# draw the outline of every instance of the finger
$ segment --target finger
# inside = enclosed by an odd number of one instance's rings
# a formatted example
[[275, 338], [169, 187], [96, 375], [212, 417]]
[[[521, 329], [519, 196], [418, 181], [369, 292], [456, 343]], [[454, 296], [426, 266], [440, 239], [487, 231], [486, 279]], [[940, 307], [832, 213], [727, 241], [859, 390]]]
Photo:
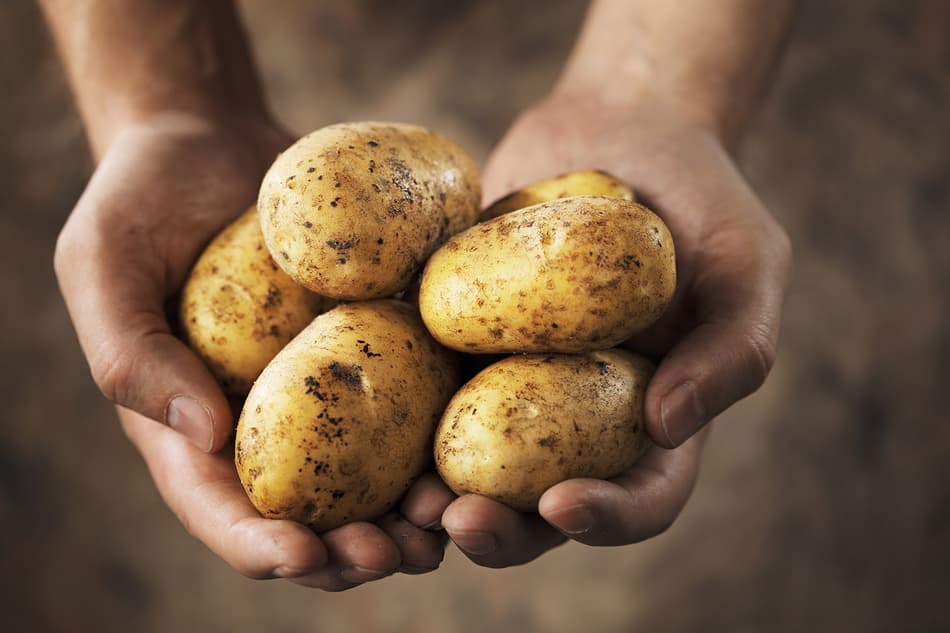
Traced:
[[746, 245], [740, 240], [730, 250], [732, 258], [711, 262], [686, 291], [694, 300], [700, 324], [679, 341], [662, 360], [647, 390], [646, 408], [647, 430], [656, 444], [668, 448], [679, 446], [717, 415], [739, 400], [757, 390], [764, 382], [775, 360], [783, 301], [788, 274], [787, 245], [778, 240], [770, 250], [764, 250], [759, 243]]
[[396, 571], [401, 561], [399, 549], [389, 536], [378, 526], [365, 522], [352, 523], [326, 532], [321, 535], [329, 554], [329, 565], [319, 568], [310, 574], [291, 579], [294, 583], [328, 591], [340, 591], [389, 576]]
[[397, 571], [408, 574], [419, 574], [426, 573], [436, 570], [443, 560], [445, 545], [447, 538], [444, 532], [433, 533], [415, 526], [397, 513], [389, 513], [378, 522], [379, 526], [389, 537], [399, 550], [401, 562]]
[[414, 525], [427, 530], [440, 530], [442, 513], [456, 497], [436, 473], [429, 472], [422, 475], [412, 486], [406, 494], [402, 502], [400, 510], [401, 514]]
[[165, 283], [164, 254], [156, 252], [145, 229], [125, 228], [122, 233], [111, 236], [96, 226], [92, 206], [114, 204], [114, 200], [96, 200], [96, 188], [94, 182], [81, 201], [57, 245], [55, 263], [58, 280], [95, 382], [106, 397], [117, 404], [164, 423], [180, 432], [202, 451], [214, 451], [225, 445], [233, 423], [227, 400], [207, 368], [185, 345], [171, 334], [164, 313]]
[[443, 526], [457, 546], [473, 561], [482, 566], [498, 568], [522, 564], [533, 560], [548, 550], [564, 542], [565, 537], [555, 530], [536, 514], [521, 513], [502, 504], [479, 495], [468, 494], [459, 498], [447, 508], [442, 518]]
[[699, 451], [703, 437], [699, 434], [674, 451], [654, 447], [627, 473], [610, 481], [587, 479], [574, 479], [560, 483], [546, 491], [539, 502], [539, 511], [542, 517], [568, 537], [584, 544], [596, 546], [616, 546], [639, 542], [660, 534], [670, 526], [682, 510], [693, 488], [698, 472]]
[[119, 409], [120, 419], [126, 433], [143, 457], [162, 497], [190, 533], [241, 574], [254, 578], [291, 577], [307, 574], [326, 563], [328, 554], [320, 540], [312, 531], [295, 522], [265, 519], [254, 509], [239, 482], [232, 460], [225, 454], [209, 455], [198, 450], [179, 434], [157, 424], [130, 410]]

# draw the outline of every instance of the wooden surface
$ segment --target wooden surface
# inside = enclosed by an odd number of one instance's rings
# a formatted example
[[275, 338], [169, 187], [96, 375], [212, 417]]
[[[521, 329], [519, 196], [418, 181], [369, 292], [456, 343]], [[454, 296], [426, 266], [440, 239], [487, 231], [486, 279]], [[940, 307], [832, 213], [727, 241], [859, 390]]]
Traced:
[[[804, 1], [776, 83], [740, 153], [748, 177], [793, 237], [797, 259], [778, 365], [764, 389], [722, 416], [708, 446], [702, 479], [687, 510], [669, 532], [651, 542], [618, 550], [565, 546], [526, 567], [501, 571], [477, 569], [451, 549], [441, 571], [422, 577], [396, 577], [344, 594], [322, 594], [282, 583], [244, 580], [189, 537], [161, 502], [139, 460], [92, 384], [55, 285], [50, 263], [55, 236], [91, 169], [69, 96], [32, 2], [17, 0], [0, 4], [0, 292], [0, 372], [0, 604], [5, 630], [55, 631], [588, 632], [786, 631], [893, 632], [950, 630], [950, 250], [950, 11], [946, 2], [879, 0]], [[516, 112], [545, 91], [575, 33], [584, 2], [366, 1], [349, 3], [243, 3], [272, 104], [287, 123], [300, 132], [337, 120], [385, 118], [429, 124], [456, 138], [482, 158]]]

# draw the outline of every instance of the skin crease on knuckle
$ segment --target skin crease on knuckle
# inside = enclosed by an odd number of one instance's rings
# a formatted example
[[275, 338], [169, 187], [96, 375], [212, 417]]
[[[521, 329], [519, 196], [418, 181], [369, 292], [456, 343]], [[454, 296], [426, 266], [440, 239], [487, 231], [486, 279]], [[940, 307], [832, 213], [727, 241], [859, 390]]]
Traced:
[[102, 394], [110, 401], [134, 407], [130, 398], [133, 391], [135, 368], [139, 351], [135, 349], [129, 349], [119, 350], [108, 342], [104, 342], [90, 357], [90, 367], [93, 379]]
[[777, 354], [775, 337], [772, 328], [764, 324], [751, 325], [745, 336], [745, 342], [739, 349], [746, 349], [745, 355], [748, 359], [745, 364], [748, 368], [751, 387], [749, 393], [753, 392], [763, 385], [775, 362]]

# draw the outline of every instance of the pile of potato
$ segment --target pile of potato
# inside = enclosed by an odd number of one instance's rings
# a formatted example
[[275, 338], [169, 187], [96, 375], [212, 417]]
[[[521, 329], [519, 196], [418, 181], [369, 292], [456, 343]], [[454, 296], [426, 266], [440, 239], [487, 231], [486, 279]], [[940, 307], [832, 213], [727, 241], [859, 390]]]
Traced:
[[[675, 289], [675, 256], [670, 232], [657, 216], [635, 201], [631, 188], [601, 171], [578, 172], [527, 187], [479, 213], [480, 189], [476, 164], [460, 146], [429, 130], [402, 124], [356, 123], [328, 126], [301, 139], [278, 157], [263, 180], [257, 205], [224, 230], [199, 258], [182, 293], [181, 316], [184, 334], [232, 398], [246, 398], [236, 432], [235, 463], [245, 491], [262, 516], [298, 520], [321, 532], [349, 522], [376, 519], [393, 506], [434, 457], [440, 476], [458, 494], [477, 492], [524, 511], [536, 510], [539, 497], [551, 485], [573, 477], [610, 478], [629, 468], [650, 445], [644, 432], [644, 396], [653, 368], [649, 361], [614, 347], [659, 319]], [[460, 367], [473, 364], [476, 354], [493, 362], [462, 386]]]

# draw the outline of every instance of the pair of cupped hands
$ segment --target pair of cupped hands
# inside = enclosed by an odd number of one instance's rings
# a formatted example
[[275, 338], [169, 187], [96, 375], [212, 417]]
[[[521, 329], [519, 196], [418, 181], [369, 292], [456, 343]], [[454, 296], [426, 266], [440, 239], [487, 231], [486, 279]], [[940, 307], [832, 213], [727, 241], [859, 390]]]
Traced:
[[162, 497], [188, 531], [239, 572], [254, 578], [278, 577], [325, 590], [343, 590], [399, 572], [414, 575], [437, 569], [449, 538], [475, 563], [493, 568], [524, 564], [569, 539], [595, 547], [636, 543], [666, 531], [684, 507], [696, 479], [708, 421], [762, 384], [773, 364], [791, 256], [788, 238], [743, 180], [717, 131], [677, 115], [675, 109], [655, 102], [617, 108], [571, 96], [551, 96], [522, 114], [494, 149], [482, 173], [486, 204], [525, 184], [578, 169], [599, 168], [626, 180], [668, 224], [676, 244], [678, 280], [674, 301], [661, 321], [625, 345], [660, 361], [646, 400], [647, 430], [656, 445], [629, 471], [609, 481], [574, 479], [552, 486], [541, 498], [537, 514], [522, 514], [477, 494], [456, 497], [433, 472], [425, 474], [411, 487], [399, 506], [375, 523], [353, 523], [319, 535], [297, 522], [262, 519], [244, 494], [227, 443], [237, 415], [201, 361], [171, 332], [169, 308], [203, 246], [252, 202], [265, 169], [294, 139], [271, 122], [179, 112], [147, 116], [116, 133], [58, 240], [55, 257], [56, 274], [97, 385], [117, 406], [124, 431], [143, 457]]

